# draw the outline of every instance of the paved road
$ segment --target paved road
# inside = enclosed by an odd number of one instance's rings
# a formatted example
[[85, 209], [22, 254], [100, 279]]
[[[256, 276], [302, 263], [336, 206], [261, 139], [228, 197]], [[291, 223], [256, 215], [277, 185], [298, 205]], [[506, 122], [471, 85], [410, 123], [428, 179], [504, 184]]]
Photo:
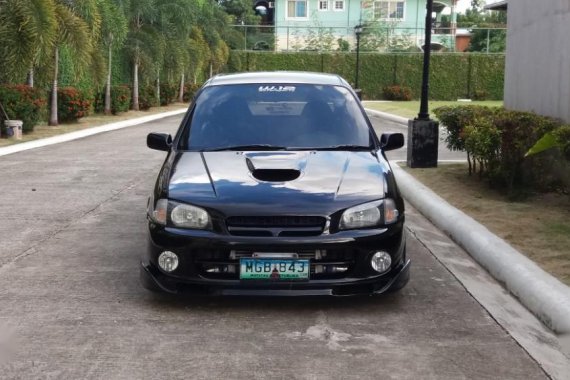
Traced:
[[[180, 118], [175, 118], [0, 158], [0, 356], [0, 379], [25, 379], [151, 379], [202, 378], [261, 379], [270, 378], [323, 379], [546, 379], [544, 372], [498, 323], [480, 306], [413, 234], [409, 234], [408, 249], [413, 263], [410, 284], [399, 293], [377, 298], [335, 299], [194, 299], [159, 296], [144, 291], [138, 284], [139, 253], [146, 248], [145, 203], [164, 155], [145, 148], [145, 135], [151, 131], [174, 131]], [[421, 217], [411, 212], [410, 222]]]
[[[384, 132], [402, 132], [406, 137], [407, 142], [407, 126], [402, 124], [387, 120], [374, 115], [369, 115], [375, 129], [378, 135]], [[445, 134], [444, 130], [440, 127], [440, 142], [438, 146], [438, 159], [441, 161], [446, 161], [467, 160], [464, 152], [456, 152], [450, 151], [442, 140]], [[403, 149], [392, 151], [386, 154], [390, 160], [406, 160], [406, 146]]]

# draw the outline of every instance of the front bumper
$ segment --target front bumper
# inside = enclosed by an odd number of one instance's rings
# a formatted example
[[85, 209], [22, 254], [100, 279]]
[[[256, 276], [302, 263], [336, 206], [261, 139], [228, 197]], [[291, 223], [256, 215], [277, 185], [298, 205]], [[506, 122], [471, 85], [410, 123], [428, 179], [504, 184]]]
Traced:
[[[157, 228], [151, 225], [148, 250], [141, 263], [140, 274], [141, 283], [147, 289], [175, 294], [182, 293], [201, 295], [303, 296], [343, 296], [367, 294], [377, 294], [398, 290], [405, 286], [409, 279], [410, 262], [406, 257], [403, 223], [387, 229], [379, 229], [346, 231], [340, 234], [300, 238], [247, 238], [168, 228]], [[215, 262], [233, 265], [237, 263], [228, 258], [229, 253], [237, 251], [266, 252], [305, 252], [313, 250], [321, 250], [329, 252], [329, 259], [311, 259], [312, 272], [308, 281], [262, 281], [240, 280], [239, 273], [222, 273], [216, 274], [204, 272], [201, 265], [206, 257], [208, 263]], [[387, 273], [379, 274], [373, 271], [370, 265], [370, 257], [373, 252], [379, 250], [388, 251], [392, 258], [392, 267]], [[157, 262], [158, 255], [166, 249], [179, 255], [180, 265], [173, 273], [167, 273], [159, 269]], [[348, 269], [345, 273], [325, 274], [313, 272], [316, 266], [325, 267], [342, 259]]]

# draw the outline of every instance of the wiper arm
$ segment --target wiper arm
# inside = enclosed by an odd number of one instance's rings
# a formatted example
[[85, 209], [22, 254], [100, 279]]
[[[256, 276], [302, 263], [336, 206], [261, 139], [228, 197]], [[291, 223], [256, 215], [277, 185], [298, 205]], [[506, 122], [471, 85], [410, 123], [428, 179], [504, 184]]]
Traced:
[[346, 144], [348, 145], [338, 145], [326, 147], [322, 147], [307, 149], [302, 149], [305, 150], [330, 151], [334, 151], [338, 150], [340, 151], [344, 150], [353, 151], [369, 151], [373, 150], [373, 146], [353, 145]]
[[249, 145], [241, 145], [222, 147], [209, 149], [205, 149], [202, 151], [212, 151], [210, 152], [217, 151], [237, 151], [244, 150], [242, 151], [251, 150], [263, 150], [267, 151], [280, 150], [285, 150], [286, 147], [267, 144], [251, 144]]

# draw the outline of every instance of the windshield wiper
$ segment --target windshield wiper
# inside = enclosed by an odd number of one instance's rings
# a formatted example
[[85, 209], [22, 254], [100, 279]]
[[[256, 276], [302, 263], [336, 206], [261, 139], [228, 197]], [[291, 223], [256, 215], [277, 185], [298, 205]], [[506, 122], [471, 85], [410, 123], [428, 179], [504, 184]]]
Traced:
[[277, 150], [285, 150], [286, 147], [267, 144], [252, 144], [248, 145], [240, 145], [223, 147], [207, 149], [203, 149], [202, 151], [231, 151], [235, 151], [258, 150], [270, 151]]
[[326, 151], [336, 151], [336, 150], [340, 151], [344, 150], [351, 151], [369, 151], [373, 150], [373, 147], [369, 146], [357, 145], [352, 145], [346, 144], [348, 145], [338, 145], [326, 147], [307, 148], [299, 149], [301, 150], [305, 150]]

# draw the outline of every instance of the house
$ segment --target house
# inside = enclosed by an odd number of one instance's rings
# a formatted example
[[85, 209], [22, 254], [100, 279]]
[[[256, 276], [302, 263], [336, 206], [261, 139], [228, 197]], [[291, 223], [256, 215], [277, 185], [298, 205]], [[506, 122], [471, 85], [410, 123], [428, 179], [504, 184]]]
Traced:
[[507, 43], [504, 96], [505, 107], [513, 110], [530, 111], [560, 119], [570, 124], [570, 38], [570, 6], [568, 0], [541, 0], [538, 8], [536, 0], [519, 0], [515, 1], [502, 1], [488, 5], [487, 9], [507, 10]]
[[[346, 50], [353, 49], [355, 42], [354, 27], [361, 24], [370, 27], [361, 35], [369, 40], [374, 36], [377, 40], [375, 44], [369, 43], [371, 50], [387, 51], [394, 50], [417, 50], [423, 46], [424, 34], [426, 0], [278, 0], [272, 1], [254, 0], [254, 8], [266, 8], [263, 24], [275, 26], [275, 49], [279, 51], [288, 50], [319, 50], [332, 47], [333, 49]], [[434, 32], [432, 48], [444, 46], [453, 50], [455, 43], [455, 7], [457, 0], [434, 0]], [[338, 38], [345, 42], [339, 44]]]

